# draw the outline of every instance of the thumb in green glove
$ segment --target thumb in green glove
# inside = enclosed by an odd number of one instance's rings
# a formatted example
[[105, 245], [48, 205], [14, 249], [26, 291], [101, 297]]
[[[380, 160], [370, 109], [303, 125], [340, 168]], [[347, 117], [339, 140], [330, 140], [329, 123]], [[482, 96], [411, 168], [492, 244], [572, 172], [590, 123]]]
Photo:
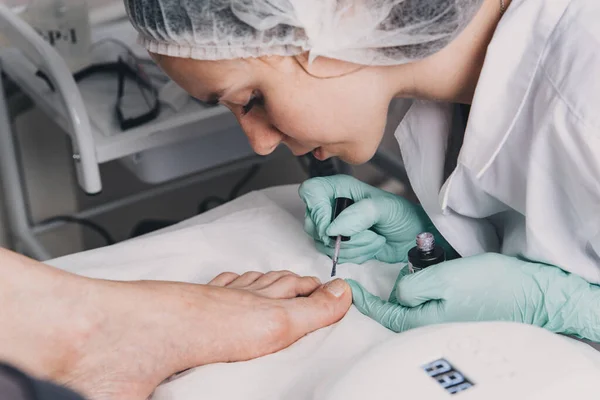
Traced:
[[556, 267], [523, 261], [516, 258], [491, 253], [445, 262], [431, 267], [414, 274], [407, 274], [404, 269], [400, 275], [390, 300], [386, 302], [368, 292], [356, 281], [348, 280], [352, 289], [354, 305], [363, 313], [395, 332], [400, 332], [425, 325], [455, 322], [480, 321], [510, 321], [536, 325], [549, 330], [600, 342], [600, 288], [575, 275], [569, 274]]

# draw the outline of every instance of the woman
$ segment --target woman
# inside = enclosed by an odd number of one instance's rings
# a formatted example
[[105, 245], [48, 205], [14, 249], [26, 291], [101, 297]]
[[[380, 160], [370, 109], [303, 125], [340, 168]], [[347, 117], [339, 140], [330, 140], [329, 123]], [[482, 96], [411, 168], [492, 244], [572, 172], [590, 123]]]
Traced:
[[[331, 254], [328, 236], [353, 236], [342, 248], [342, 261], [363, 262], [372, 258], [388, 262], [404, 262], [417, 232], [431, 230], [453, 259], [407, 277], [402, 273], [388, 303], [374, 297], [352, 281], [354, 304], [364, 313], [397, 331], [431, 323], [486, 320], [511, 320], [539, 325], [551, 330], [600, 341], [600, 239], [600, 148], [598, 107], [600, 103], [600, 4], [595, 0], [255, 0], [200, 1], [127, 0], [127, 11], [145, 46], [173, 79], [197, 98], [227, 106], [235, 114], [257, 154], [268, 154], [283, 142], [297, 155], [312, 151], [321, 160], [335, 155], [350, 163], [366, 163], [380, 144], [389, 102], [398, 96], [426, 100], [415, 103], [396, 132], [412, 186], [420, 201], [418, 206], [344, 176], [309, 180], [299, 190], [307, 206], [306, 228], [322, 251]], [[464, 137], [451, 137], [452, 114], [448, 102], [473, 105]], [[332, 199], [337, 196], [350, 196], [357, 202], [330, 224]], [[459, 156], [454, 158], [448, 149], [461, 142]]]

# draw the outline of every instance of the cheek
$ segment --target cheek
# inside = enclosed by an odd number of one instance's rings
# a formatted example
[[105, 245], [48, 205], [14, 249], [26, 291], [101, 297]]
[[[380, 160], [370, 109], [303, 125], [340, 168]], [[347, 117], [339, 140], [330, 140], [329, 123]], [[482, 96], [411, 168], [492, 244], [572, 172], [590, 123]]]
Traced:
[[373, 132], [365, 132], [369, 128], [373, 129], [374, 125], [368, 122], [375, 117], [373, 108], [363, 107], [357, 96], [348, 97], [346, 93], [324, 85], [318, 88], [289, 91], [294, 95], [288, 95], [280, 90], [267, 97], [266, 109], [272, 124], [285, 134], [300, 142], [322, 145], [351, 143], [358, 141], [366, 135], [370, 136]]
[[298, 99], [284, 98], [280, 100], [270, 97], [265, 107], [270, 121], [273, 125], [287, 136], [302, 144], [318, 146], [327, 143], [332, 143], [339, 140], [339, 132], [331, 129], [333, 119], [328, 109], [315, 102], [306, 101]]

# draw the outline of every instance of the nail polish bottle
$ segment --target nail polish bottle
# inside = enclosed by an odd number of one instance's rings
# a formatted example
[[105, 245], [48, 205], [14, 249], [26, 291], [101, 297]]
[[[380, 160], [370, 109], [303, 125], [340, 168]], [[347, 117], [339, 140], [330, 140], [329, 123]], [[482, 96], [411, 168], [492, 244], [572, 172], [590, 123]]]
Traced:
[[424, 232], [417, 235], [416, 240], [416, 246], [409, 250], [408, 255], [409, 264], [408, 265], [410, 273], [415, 273], [429, 266], [437, 264], [446, 260], [445, 252], [443, 248], [435, 243], [434, 235], [428, 232]]

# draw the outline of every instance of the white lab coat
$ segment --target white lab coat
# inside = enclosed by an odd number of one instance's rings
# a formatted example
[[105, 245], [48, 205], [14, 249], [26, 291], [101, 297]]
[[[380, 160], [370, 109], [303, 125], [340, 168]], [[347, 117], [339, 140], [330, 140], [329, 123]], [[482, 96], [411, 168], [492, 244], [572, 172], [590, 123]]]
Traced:
[[411, 183], [424, 208], [440, 232], [463, 257], [485, 252], [498, 252], [552, 264], [579, 275], [593, 283], [600, 283], [600, 0], [514, 0], [503, 17], [491, 42], [474, 98], [466, 131], [455, 169], [447, 179], [443, 174], [452, 117], [451, 106], [429, 102], [415, 102], [398, 128], [396, 134]]

